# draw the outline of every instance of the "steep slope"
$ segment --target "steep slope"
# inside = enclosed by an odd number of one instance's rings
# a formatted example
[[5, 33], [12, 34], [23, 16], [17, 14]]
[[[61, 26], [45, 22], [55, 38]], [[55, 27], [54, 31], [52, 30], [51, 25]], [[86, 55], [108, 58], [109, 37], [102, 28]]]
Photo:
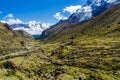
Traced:
[[18, 32], [25, 38], [29, 38], [33, 39], [33, 36], [31, 35], [27, 32], [23, 30], [15, 30]]
[[[104, 12], [98, 16], [89, 21], [85, 22], [75, 25], [68, 27], [58, 31], [60, 33], [55, 32], [57, 31], [52, 31], [50, 34], [50, 31], [49, 30], [50, 35], [49, 33], [49, 36], [45, 36], [45, 37], [41, 39], [45, 41], [45, 42], [54, 41], [59, 41], [63, 40], [68, 39], [73, 35], [79, 35], [81, 36], [86, 35], [93, 36], [91, 35], [98, 36], [103, 36], [107, 35], [105, 36], [110, 36], [110, 35], [114, 37], [115, 37], [115, 35], [118, 37], [119, 35], [120, 37], [119, 33], [120, 23], [119, 25], [120, 19], [120, 5], [118, 5], [120, 4], [116, 5]], [[47, 31], [44, 31], [43, 35], [44, 33], [44, 35], [48, 34]], [[116, 34], [114, 35], [112, 34]]]
[[17, 50], [22, 48], [21, 43], [20, 45], [21, 41], [25, 41], [23, 42], [28, 41], [20, 35], [17, 31], [15, 31], [7, 24], [0, 23], [0, 55], [7, 54], [8, 53], [15, 52]]
[[43, 31], [42, 35], [40, 36], [41, 40], [43, 38], [49, 37], [49, 38], [57, 36], [55, 35], [58, 34], [69, 26], [70, 26], [70, 25], [67, 20], [62, 20], [60, 21], [56, 24], [47, 29], [48, 30]]
[[[119, 21], [120, 23], [120, 4], [118, 5], [117, 5], [104, 12], [104, 13], [98, 16], [93, 20], [92, 20], [85, 25], [85, 27], [80, 31], [83, 33], [93, 35], [107, 35], [114, 34], [114, 33], [118, 34], [117, 37], [119, 37], [120, 36], [119, 32], [120, 26]], [[110, 37], [114, 37], [117, 35], [114, 35]]]

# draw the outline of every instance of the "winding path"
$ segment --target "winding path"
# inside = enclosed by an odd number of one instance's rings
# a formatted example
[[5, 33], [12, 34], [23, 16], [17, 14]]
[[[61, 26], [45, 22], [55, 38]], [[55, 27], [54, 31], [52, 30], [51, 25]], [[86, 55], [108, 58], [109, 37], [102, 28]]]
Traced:
[[32, 50], [30, 51], [26, 51], [15, 53], [7, 54], [9, 55], [0, 56], [0, 61], [12, 58], [22, 56], [26, 56], [31, 53], [34, 52], [38, 52], [36, 51]]
[[31, 50], [32, 47], [34, 47], [34, 43], [32, 42], [28, 44], [31, 44], [28, 46], [26, 46], [26, 50], [24, 51], [13, 53], [6, 55], [0, 56], [0, 61], [13, 58], [15, 57], [26, 56], [31, 53], [36, 52], [38, 51], [36, 50]]

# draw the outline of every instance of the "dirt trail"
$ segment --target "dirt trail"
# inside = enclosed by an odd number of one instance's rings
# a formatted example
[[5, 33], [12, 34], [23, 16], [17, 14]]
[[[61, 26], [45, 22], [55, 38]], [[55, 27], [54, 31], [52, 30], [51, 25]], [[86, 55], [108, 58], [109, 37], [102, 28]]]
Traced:
[[33, 50], [30, 51], [26, 51], [15, 53], [7, 54], [9, 55], [0, 56], [0, 61], [12, 58], [22, 56], [26, 56], [31, 53], [33, 52], [37, 52]]
[[34, 47], [34, 43], [32, 41], [32, 45], [28, 46], [26, 46], [26, 50], [24, 51], [13, 53], [6, 55], [0, 56], [0, 61], [12, 58], [22, 56], [26, 56], [31, 53], [33, 52], [37, 52], [37, 50], [32, 50], [32, 47]]

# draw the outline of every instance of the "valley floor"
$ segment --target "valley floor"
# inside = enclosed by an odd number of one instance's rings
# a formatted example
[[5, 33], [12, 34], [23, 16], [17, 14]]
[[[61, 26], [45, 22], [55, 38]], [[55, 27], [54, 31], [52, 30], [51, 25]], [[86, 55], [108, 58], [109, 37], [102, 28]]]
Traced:
[[1, 60], [0, 63], [0, 79], [3, 80], [120, 80], [120, 38], [100, 37], [102, 38], [88, 37], [78, 37], [74, 39], [69, 39], [69, 40], [58, 43], [50, 44], [51, 43], [47, 44], [40, 43], [36, 41], [34, 44], [34, 47], [32, 47], [28, 50], [34, 50], [34, 52], [29, 53], [26, 55], [11, 57], [7, 58], [9, 59]]

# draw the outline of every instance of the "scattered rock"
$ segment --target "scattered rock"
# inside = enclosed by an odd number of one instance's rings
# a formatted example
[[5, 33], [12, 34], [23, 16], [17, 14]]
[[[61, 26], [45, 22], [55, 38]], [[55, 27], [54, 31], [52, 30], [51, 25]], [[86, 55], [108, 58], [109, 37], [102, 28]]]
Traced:
[[7, 69], [10, 69], [8, 68], [12, 69], [16, 69], [17, 67], [14, 63], [10, 61], [7, 61], [3, 63], [3, 67]]

